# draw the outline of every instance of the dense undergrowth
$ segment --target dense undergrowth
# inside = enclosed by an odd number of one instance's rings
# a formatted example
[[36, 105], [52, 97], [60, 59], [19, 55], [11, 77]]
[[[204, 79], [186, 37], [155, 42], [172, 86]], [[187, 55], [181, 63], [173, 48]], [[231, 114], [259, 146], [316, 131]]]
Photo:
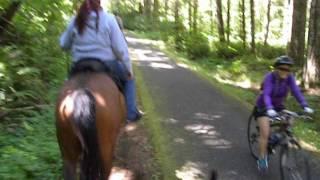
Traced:
[[[53, 1], [45, 0], [40, 2], [19, 1], [14, 2], [21, 3], [9, 25], [0, 36], [0, 179], [60, 179], [62, 165], [58, 146], [55, 134], [55, 128], [53, 110], [54, 112], [54, 93], [57, 93], [57, 88], [66, 76], [67, 62], [68, 58], [62, 52], [58, 44], [58, 38], [65, 26], [65, 13], [71, 12], [70, 4], [62, 0]], [[0, 2], [0, 10], [2, 13], [7, 6], [14, 1], [5, 0]]]
[[13, 123], [7, 121], [0, 124], [0, 168], [0, 179], [28, 179], [32, 180], [39, 179], [57, 179], [61, 178], [61, 170], [62, 166], [59, 149], [56, 139], [54, 122], [53, 117], [53, 107], [51, 105], [39, 112], [33, 111], [28, 111], [30, 117], [22, 116], [20, 121], [16, 119]]

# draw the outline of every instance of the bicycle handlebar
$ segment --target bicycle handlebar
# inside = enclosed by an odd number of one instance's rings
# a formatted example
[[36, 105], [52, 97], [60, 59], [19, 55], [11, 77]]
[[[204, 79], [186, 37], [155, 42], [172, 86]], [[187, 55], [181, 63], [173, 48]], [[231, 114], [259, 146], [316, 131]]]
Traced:
[[272, 121], [276, 121], [287, 120], [289, 118], [294, 117], [292, 118], [297, 118], [309, 120], [312, 120], [312, 117], [308, 116], [305, 112], [295, 112], [287, 110], [284, 110], [280, 112], [279, 113], [277, 116], [273, 117], [269, 117]]

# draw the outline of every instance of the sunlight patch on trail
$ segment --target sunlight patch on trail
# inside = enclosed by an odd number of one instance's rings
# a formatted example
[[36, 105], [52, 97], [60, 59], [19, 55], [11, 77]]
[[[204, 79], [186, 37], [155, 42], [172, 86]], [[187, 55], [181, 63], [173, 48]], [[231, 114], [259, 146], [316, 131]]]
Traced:
[[110, 175], [109, 180], [133, 180], [135, 179], [135, 175], [134, 172], [131, 171], [127, 169], [125, 169], [118, 167], [114, 167], [113, 166], [112, 171]]
[[130, 54], [135, 54], [135, 60], [138, 61], [163, 61], [161, 62], [168, 61], [169, 59], [169, 58], [160, 54], [159, 52], [151, 51], [153, 50], [143, 49], [131, 49], [130, 47]]
[[246, 79], [242, 81], [233, 81], [228, 79], [224, 79], [220, 77], [221, 76], [217, 74], [213, 76], [215, 77], [214, 78], [220, 82], [226, 84], [228, 84], [239, 87], [246, 89], [248, 89], [252, 87], [252, 83], [251, 83], [250, 79]]
[[220, 119], [223, 117], [220, 115], [211, 115], [204, 113], [195, 113], [194, 117], [196, 118], [194, 119], [209, 120], [211, 121], [216, 119]]
[[196, 124], [191, 124], [193, 125], [189, 125], [184, 128], [187, 130], [192, 131], [196, 134], [208, 134], [212, 129], [213, 131], [214, 127], [210, 125]]
[[192, 124], [185, 126], [186, 131], [190, 131], [199, 136], [200, 139], [202, 140], [203, 144], [207, 145], [216, 149], [227, 149], [232, 148], [232, 143], [229, 141], [223, 138], [221, 138], [221, 134], [216, 130], [214, 126], [210, 125], [202, 124]]
[[228, 149], [232, 147], [231, 144], [232, 143], [228, 141], [223, 139], [208, 139], [203, 141], [204, 143], [204, 144], [208, 145], [213, 146], [217, 149]]
[[174, 171], [176, 172], [176, 176], [178, 179], [187, 180], [193, 180], [204, 179], [205, 175], [200, 169], [203, 169], [200, 167], [204, 165], [200, 163], [190, 162], [191, 161], [187, 162], [180, 168], [181, 169]]
[[169, 119], [164, 120], [164, 122], [174, 124], [178, 123], [178, 120], [173, 118], [169, 118]]
[[190, 69], [191, 67], [189, 65], [182, 63], [177, 63], [178, 66], [186, 69]]
[[185, 144], [185, 140], [181, 138], [175, 138], [174, 141], [175, 143], [184, 144]]
[[162, 43], [161, 41], [152, 40], [148, 39], [134, 38], [135, 37], [126, 36], [126, 40], [130, 43], [133, 44], [137, 44], [152, 45], [158, 45]]
[[150, 62], [150, 66], [153, 68], [158, 69], [174, 69], [174, 66], [164, 63], [157, 63], [153, 62], [151, 64]]

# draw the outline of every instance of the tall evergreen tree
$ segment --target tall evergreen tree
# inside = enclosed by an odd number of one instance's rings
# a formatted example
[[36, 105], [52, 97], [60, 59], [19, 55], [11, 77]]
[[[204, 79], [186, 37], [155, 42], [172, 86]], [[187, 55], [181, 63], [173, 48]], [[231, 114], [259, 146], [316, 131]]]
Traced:
[[224, 25], [222, 13], [222, 5], [221, 0], [216, 0], [216, 4], [217, 16], [217, 20], [218, 24], [217, 22], [218, 27], [219, 37], [220, 42], [225, 42], [224, 27]]
[[199, 7], [198, 0], [193, 0], [193, 19], [192, 17], [193, 21], [193, 31], [196, 33], [198, 30], [198, 9]]
[[250, 17], [251, 21], [251, 50], [254, 54], [255, 52], [255, 9], [254, 0], [250, 0], [250, 15], [251, 19]]
[[305, 37], [306, 21], [306, 17], [307, 1], [305, 0], [293, 0], [293, 11], [292, 18], [291, 37], [291, 41], [289, 42], [288, 49], [288, 55], [292, 57], [295, 61], [298, 66], [302, 68], [304, 60], [305, 48]]
[[266, 26], [265, 30], [266, 28], [264, 39], [264, 45], [266, 46], [268, 44], [269, 30], [270, 25], [270, 21], [271, 17], [270, 19], [271, 4], [272, 0], [268, 0], [267, 11], [267, 19]]
[[320, 0], [312, 0], [311, 5], [310, 11], [309, 28], [308, 37], [307, 60], [304, 66], [304, 71], [303, 78], [304, 86], [307, 88], [314, 85], [318, 82], [319, 82], [320, 76], [320, 50], [319, 52], [320, 46]]
[[240, 21], [240, 37], [243, 43], [243, 47], [246, 47], [246, 23], [245, 8], [245, 0], [241, 0], [239, 1], [239, 5]]
[[231, 0], [227, 0], [227, 31], [226, 29], [227, 37], [227, 42], [230, 43], [230, 31], [231, 33], [230, 24], [230, 18], [231, 14], [230, 16], [231, 12]]

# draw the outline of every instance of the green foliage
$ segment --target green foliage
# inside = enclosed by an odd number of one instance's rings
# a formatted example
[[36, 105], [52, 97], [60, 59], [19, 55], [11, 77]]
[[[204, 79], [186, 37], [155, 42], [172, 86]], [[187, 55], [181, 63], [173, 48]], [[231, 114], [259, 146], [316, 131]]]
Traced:
[[4, 124], [0, 124], [0, 179], [58, 179], [61, 171], [61, 160], [58, 146], [56, 141], [55, 130], [53, 120], [53, 107], [50, 106], [50, 109], [45, 110], [40, 113], [33, 112], [32, 118], [30, 117], [24, 120], [20, 123], [9, 122]]
[[160, 37], [163, 41], [168, 42], [171, 35], [172, 37], [175, 33], [171, 30], [173, 30], [175, 25], [174, 22], [166, 20], [161, 22], [160, 21], [160, 26], [159, 28], [161, 35]]
[[279, 56], [286, 54], [286, 50], [285, 47], [281, 46], [271, 46], [267, 45], [265, 46], [259, 43], [259, 44], [256, 45], [257, 53], [260, 56], [264, 58], [271, 59], [273, 59]]
[[207, 37], [200, 33], [191, 33], [186, 37], [185, 48], [187, 55], [192, 59], [207, 57], [210, 53], [210, 49], [208, 39]]
[[151, 24], [149, 20], [144, 16], [133, 12], [133, 13], [126, 14], [122, 16], [124, 18], [122, 18], [124, 25], [125, 28], [129, 30], [135, 30], [146, 31], [151, 29]]
[[[225, 43], [215, 42], [213, 45], [213, 55], [220, 58], [231, 59], [242, 56], [251, 54], [250, 49], [243, 47], [243, 43]], [[256, 45], [256, 54], [259, 57], [267, 59], [273, 59], [279, 56], [286, 54], [286, 50], [285, 47], [281, 46], [272, 46], [266, 45], [266, 46], [260, 43], [259, 43], [257, 44]]]
[[152, 21], [152, 17], [145, 16], [139, 9], [138, 3], [134, 1], [111, 1], [111, 12], [115, 14], [117, 14], [122, 18], [123, 22], [125, 28], [129, 30], [148, 31], [152, 29], [156, 29], [155, 26], [158, 27], [158, 24], [157, 24]]
[[[9, 113], [0, 124], [0, 179], [60, 179], [61, 169], [61, 163], [59, 149], [56, 140], [53, 118], [53, 106], [41, 112], [26, 110], [31, 106], [48, 104], [52, 99], [48, 93], [54, 87], [58, 85], [66, 77], [67, 61], [58, 44], [59, 36], [65, 27], [65, 22], [64, 18], [71, 10], [71, 4], [63, 0], [55, 0], [57, 1], [45, 0], [32, 2], [22, 0], [22, 4], [16, 13], [9, 26], [1, 36], [0, 53], [0, 111], [8, 111]], [[7, 0], [0, 2], [0, 12], [11, 2]]]
[[242, 56], [248, 54], [249, 54], [249, 50], [247, 48], [243, 47], [243, 44], [239, 42], [240, 43], [225, 43], [215, 42], [213, 46], [213, 54], [217, 57], [229, 59], [232, 59], [238, 56]]
[[66, 74], [66, 59], [63, 55], [61, 50], [58, 45], [58, 39], [61, 32], [65, 25], [62, 10], [70, 12], [69, 7], [63, 0], [53, 2], [49, 2], [34, 3], [30, 4], [24, 0], [20, 9], [19, 9], [11, 23], [10, 28], [5, 30], [3, 37], [4, 41], [0, 45], [0, 63], [2, 67], [0, 70], [0, 88], [4, 98], [0, 100], [0, 104], [4, 104], [8, 107], [24, 106], [36, 104], [43, 104], [48, 102], [47, 93], [48, 88], [52, 85], [56, 85]]

